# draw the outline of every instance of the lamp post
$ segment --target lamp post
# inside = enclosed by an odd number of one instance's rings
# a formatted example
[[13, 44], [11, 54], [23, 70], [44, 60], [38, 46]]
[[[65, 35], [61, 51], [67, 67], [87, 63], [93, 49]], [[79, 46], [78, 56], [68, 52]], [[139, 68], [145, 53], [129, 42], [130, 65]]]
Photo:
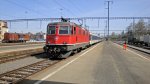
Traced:
[[107, 24], [108, 28], [108, 34], [107, 38], [109, 39], [109, 22], [110, 18], [109, 20], [110, 12], [109, 13], [110, 9], [109, 7], [110, 3], [113, 3], [113, 1], [112, 1], [104, 1], [108, 3], [107, 4], [108, 8], [107, 6], [108, 14], [107, 19], [108, 21], [107, 22], [108, 26]]

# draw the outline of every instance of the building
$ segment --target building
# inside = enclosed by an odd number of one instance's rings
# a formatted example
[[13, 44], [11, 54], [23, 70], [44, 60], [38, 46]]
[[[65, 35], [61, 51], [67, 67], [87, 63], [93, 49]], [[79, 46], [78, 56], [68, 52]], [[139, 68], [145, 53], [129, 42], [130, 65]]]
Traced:
[[7, 32], [8, 32], [7, 22], [0, 20], [0, 40], [1, 42], [4, 38], [4, 33]]

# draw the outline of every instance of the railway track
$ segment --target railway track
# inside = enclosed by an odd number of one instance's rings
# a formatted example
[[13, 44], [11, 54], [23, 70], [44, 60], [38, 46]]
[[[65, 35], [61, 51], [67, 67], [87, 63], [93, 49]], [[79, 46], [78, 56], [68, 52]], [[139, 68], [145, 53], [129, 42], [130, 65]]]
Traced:
[[[141, 48], [150, 50], [150, 47], [142, 45], [129, 44], [127, 45], [129, 45]], [[124, 42], [120, 42], [117, 44], [122, 44], [122, 46]], [[115, 43], [117, 43], [116, 41]]]
[[150, 50], [150, 47], [144, 46], [135, 45], [129, 44], [129, 45], [141, 48]]
[[0, 46], [8, 46], [19, 45], [23, 45], [36, 44], [44, 44], [46, 42], [30, 42], [28, 43], [0, 43]]
[[0, 84], [15, 84], [19, 82], [32, 75], [49, 67], [63, 60], [60, 59], [56, 60], [52, 60], [46, 59], [32, 64], [30, 65], [25, 66], [14, 70], [10, 71], [0, 74]]
[[1, 74], [0, 75], [0, 84], [14, 84], [22, 80], [27, 77], [32, 75], [40, 71], [53, 65], [59, 62], [60, 61], [62, 60], [50, 60], [46, 59], [44, 60], [33, 64], [23, 67], [22, 67], [18, 69], [8, 72]]
[[11, 61], [22, 59], [27, 57], [37, 55], [44, 54], [44, 52], [42, 51], [37, 52], [39, 53], [35, 52], [31, 52], [26, 54], [11, 56], [1, 57], [0, 60], [0, 64], [5, 63]]
[[[46, 60], [39, 61], [30, 65], [25, 66], [11, 71], [8, 71], [4, 73], [0, 74], [0, 84], [15, 84], [21, 81], [27, 77], [32, 75], [49, 67], [61, 61], [61, 59], [55, 60], [51, 59], [50, 61], [49, 58], [44, 59]], [[43, 54], [45, 53], [40, 53]], [[41, 56], [40, 54], [39, 56]]]
[[[128, 45], [126, 46], [132, 49], [137, 50], [144, 53], [150, 54], [148, 47], [147, 48], [143, 48], [138, 46], [132, 45]], [[123, 43], [120, 43], [114, 42], [120, 45], [123, 45]]]
[[[17, 55], [8, 56], [0, 57], [0, 64], [5, 63], [11, 61], [22, 59], [30, 56], [36, 56], [34, 55], [44, 54], [43, 49], [36, 49], [38, 50], [25, 51], [24, 52], [25, 53], [20, 53], [16, 54], [16, 52], [13, 52]], [[13, 53], [12, 51], [11, 55]], [[20, 51], [22, 52], [24, 51]], [[38, 52], [38, 53], [37, 54], [37, 52]]]

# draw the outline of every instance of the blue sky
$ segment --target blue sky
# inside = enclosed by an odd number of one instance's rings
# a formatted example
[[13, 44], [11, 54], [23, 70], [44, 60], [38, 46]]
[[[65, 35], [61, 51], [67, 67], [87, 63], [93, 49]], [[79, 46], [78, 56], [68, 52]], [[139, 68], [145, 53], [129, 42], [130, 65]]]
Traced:
[[[104, 8], [107, 8], [107, 3], [106, 5], [105, 0], [0, 0], [1, 1], [0, 10], [0, 19], [11, 19], [30, 18], [43, 18], [60, 17], [61, 15], [65, 17], [100, 17], [107, 16], [107, 10]], [[150, 12], [149, 10], [150, 4], [150, 0], [113, 0], [113, 2], [114, 3], [110, 4], [110, 16], [124, 16], [128, 17], [137, 16], [150, 16]], [[17, 23], [11, 23], [11, 26], [9, 30], [11, 32], [19, 32], [23, 31], [25, 32], [32, 31], [30, 32], [46, 31], [46, 26], [48, 22], [42, 22], [42, 27], [39, 26], [39, 22], [29, 22], [29, 24], [27, 28], [26, 22], [19, 22]], [[110, 28], [113, 30], [124, 30], [128, 24], [132, 22], [131, 20], [117, 20], [113, 21], [110, 21]], [[89, 28], [93, 29], [97, 29], [97, 21], [87, 21], [87, 25], [92, 26]], [[100, 29], [103, 30], [105, 26], [105, 20], [100, 20]], [[62, 11], [59, 10], [62, 9]]]

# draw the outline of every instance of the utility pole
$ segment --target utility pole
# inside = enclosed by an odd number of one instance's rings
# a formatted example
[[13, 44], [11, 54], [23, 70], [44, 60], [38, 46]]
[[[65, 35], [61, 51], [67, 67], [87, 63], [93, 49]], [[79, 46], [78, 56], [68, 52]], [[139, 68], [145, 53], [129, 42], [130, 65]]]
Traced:
[[9, 29], [11, 29], [11, 22], [10, 20]]
[[98, 20], [98, 30], [99, 28], [99, 18]]
[[[27, 19], [27, 16], [28, 12], [26, 10], [25, 12], [25, 19]], [[28, 19], [27, 21], [27, 26], [26, 26], [28, 30]]]
[[84, 26], [86, 29], [86, 19], [84, 19]]
[[109, 10], [110, 8], [109, 7], [110, 3], [113, 3], [113, 1], [104, 1], [106, 2], [108, 7], [107, 6], [108, 14], [108, 19], [107, 17], [108, 22], [107, 20], [108, 26], [107, 24], [108, 28], [108, 40], [109, 38]]
[[108, 32], [106, 32], [107, 28], [107, 21], [106, 19], [106, 24], [104, 30], [104, 36], [105, 38], [105, 34]]

